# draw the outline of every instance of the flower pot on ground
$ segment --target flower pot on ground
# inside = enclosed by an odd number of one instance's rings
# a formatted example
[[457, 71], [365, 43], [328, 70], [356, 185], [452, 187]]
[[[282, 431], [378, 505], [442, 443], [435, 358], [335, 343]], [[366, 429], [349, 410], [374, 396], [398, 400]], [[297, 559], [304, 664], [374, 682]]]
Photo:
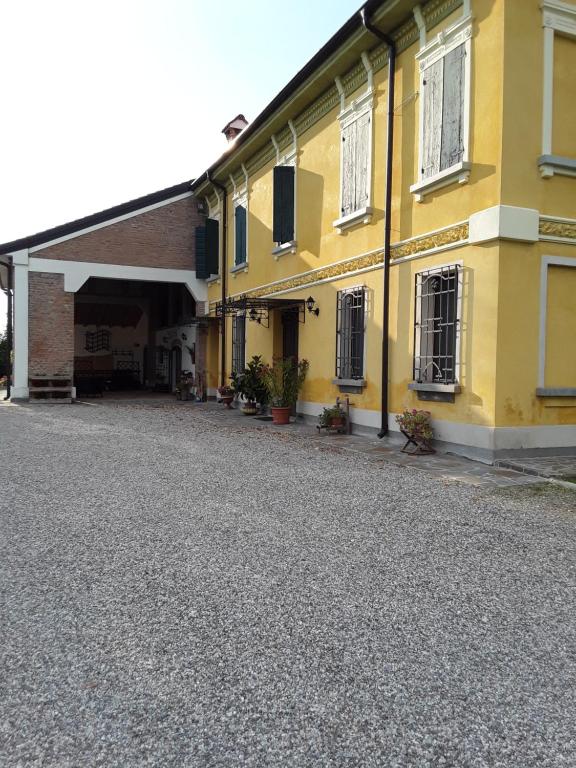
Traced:
[[247, 415], [255, 415], [258, 411], [258, 406], [262, 409], [268, 404], [268, 391], [263, 380], [263, 372], [265, 365], [262, 361], [261, 356], [256, 356], [252, 357], [242, 372], [236, 372], [231, 375], [232, 385], [235, 395], [239, 397], [245, 401], [241, 407], [242, 412]]
[[177, 390], [177, 395], [179, 399], [185, 401], [189, 400], [193, 392], [194, 384], [194, 378], [193, 374], [189, 371], [182, 371], [180, 378], [179, 384]]
[[435, 452], [431, 444], [433, 439], [433, 430], [430, 421], [431, 415], [428, 411], [413, 409], [405, 409], [403, 413], [396, 416], [396, 420], [400, 427], [400, 431], [406, 437], [407, 441], [401, 450], [406, 453], [417, 454], [429, 454]]
[[229, 409], [231, 409], [231, 404], [234, 398], [234, 391], [231, 387], [227, 386], [222, 386], [218, 388], [218, 392], [220, 400]]
[[309, 365], [307, 360], [296, 361], [292, 358], [286, 359], [275, 359], [272, 366], [265, 366], [262, 371], [262, 379], [266, 387], [271, 405], [273, 424], [289, 424], [289, 416], [296, 403], [308, 371]]
[[319, 416], [319, 426], [326, 429], [342, 429], [346, 424], [346, 414], [339, 404], [336, 405], [329, 408], [324, 408], [322, 412]]

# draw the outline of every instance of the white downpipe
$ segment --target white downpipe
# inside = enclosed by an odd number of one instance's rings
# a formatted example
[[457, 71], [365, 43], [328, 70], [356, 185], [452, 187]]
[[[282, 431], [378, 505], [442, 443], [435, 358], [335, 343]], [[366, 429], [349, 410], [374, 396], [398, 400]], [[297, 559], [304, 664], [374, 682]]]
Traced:
[[14, 378], [11, 394], [12, 399], [24, 399], [29, 397], [29, 328], [28, 324], [29, 318], [29, 291], [28, 268], [29, 259], [28, 250], [22, 250], [12, 254], [14, 269]]

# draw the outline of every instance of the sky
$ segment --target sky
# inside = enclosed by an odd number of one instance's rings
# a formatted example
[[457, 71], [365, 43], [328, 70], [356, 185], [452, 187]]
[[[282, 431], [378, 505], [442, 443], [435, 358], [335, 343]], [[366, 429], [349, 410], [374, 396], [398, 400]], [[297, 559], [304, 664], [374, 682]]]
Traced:
[[[228, 121], [242, 112], [250, 122], [361, 4], [361, 0], [295, 0], [280, 4], [259, 0], [0, 0], [0, 27], [3, 33], [0, 54], [2, 120], [0, 124], [0, 243], [32, 234], [200, 175], [225, 150], [226, 142], [221, 130]], [[0, 291], [0, 329], [4, 327], [5, 311], [4, 294]]]

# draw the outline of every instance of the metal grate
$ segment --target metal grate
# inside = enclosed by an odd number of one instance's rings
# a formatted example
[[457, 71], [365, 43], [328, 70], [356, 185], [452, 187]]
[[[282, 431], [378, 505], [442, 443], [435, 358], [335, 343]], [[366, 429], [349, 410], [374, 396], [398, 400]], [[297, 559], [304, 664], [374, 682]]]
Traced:
[[336, 377], [344, 379], [363, 379], [366, 290], [363, 286], [343, 291], [339, 291], [337, 295], [337, 332]]
[[110, 340], [111, 336], [110, 331], [104, 329], [100, 329], [94, 332], [87, 331], [85, 337], [85, 350], [93, 353], [100, 351], [110, 351]]
[[246, 334], [246, 319], [245, 315], [238, 314], [233, 316], [232, 327], [232, 373], [242, 373], [246, 367], [245, 362]]
[[457, 382], [457, 368], [459, 328], [459, 289], [461, 270], [460, 266], [454, 265], [419, 273], [416, 277], [414, 381], [421, 383], [430, 383], [451, 384]]

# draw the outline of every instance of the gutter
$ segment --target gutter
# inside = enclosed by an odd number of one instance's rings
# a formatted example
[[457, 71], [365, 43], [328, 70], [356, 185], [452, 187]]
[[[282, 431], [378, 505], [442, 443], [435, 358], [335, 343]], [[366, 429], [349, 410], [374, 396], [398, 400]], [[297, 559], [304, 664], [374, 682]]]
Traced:
[[388, 100], [387, 109], [388, 115], [387, 130], [385, 211], [383, 297], [382, 365], [381, 394], [381, 427], [377, 437], [382, 438], [388, 434], [388, 399], [389, 387], [388, 382], [389, 364], [389, 279], [391, 248], [391, 221], [393, 154], [394, 122], [394, 96], [396, 61], [396, 45], [392, 38], [372, 25], [364, 5], [360, 10], [360, 14], [363, 26], [376, 37], [387, 45], [389, 50], [388, 69]]
[[227, 218], [227, 192], [226, 187], [216, 180], [211, 177], [210, 171], [206, 171], [207, 180], [215, 187], [221, 191], [223, 195], [222, 218], [223, 222], [222, 235], [222, 254], [221, 277], [221, 300], [222, 304], [221, 327], [221, 365], [220, 386], [226, 386], [226, 366], [227, 354], [226, 343], [227, 339], [226, 328], [226, 314], [224, 310], [227, 296], [227, 231], [228, 227]]

